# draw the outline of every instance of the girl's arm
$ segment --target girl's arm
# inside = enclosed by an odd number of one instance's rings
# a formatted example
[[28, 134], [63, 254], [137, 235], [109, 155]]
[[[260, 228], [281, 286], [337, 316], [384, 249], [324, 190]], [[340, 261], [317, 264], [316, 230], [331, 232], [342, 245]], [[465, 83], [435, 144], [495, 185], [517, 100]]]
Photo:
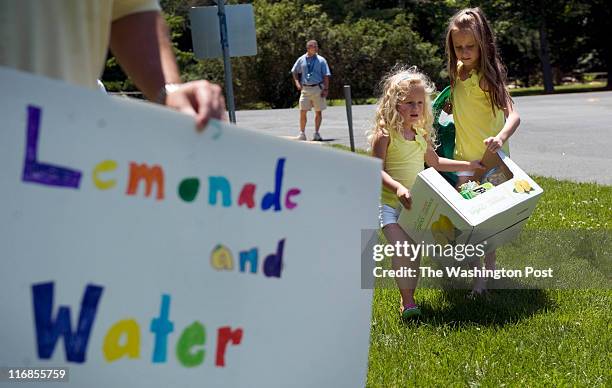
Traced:
[[471, 171], [485, 168], [478, 160], [470, 161], [471, 162], [455, 160], [439, 157], [434, 150], [430, 143], [425, 154], [425, 160], [428, 166], [432, 167], [439, 171], [447, 171], [451, 172], [462, 171]]
[[505, 109], [503, 109], [505, 116], [506, 120], [504, 125], [500, 132], [494, 137], [490, 137], [484, 140], [484, 143], [491, 152], [497, 152], [516, 130], [520, 123], [520, 117], [518, 113], [514, 107], [513, 103], [509, 101]]
[[[395, 192], [403, 206], [407, 209], [410, 209], [412, 200], [409, 190], [399, 182], [393, 179], [384, 169], [384, 164], [383, 166], [383, 170], [381, 170], [382, 180], [384, 186]], [[374, 137], [372, 148], [372, 154], [384, 162], [386, 157], [387, 148], [389, 144], [389, 136], [379, 134]]]

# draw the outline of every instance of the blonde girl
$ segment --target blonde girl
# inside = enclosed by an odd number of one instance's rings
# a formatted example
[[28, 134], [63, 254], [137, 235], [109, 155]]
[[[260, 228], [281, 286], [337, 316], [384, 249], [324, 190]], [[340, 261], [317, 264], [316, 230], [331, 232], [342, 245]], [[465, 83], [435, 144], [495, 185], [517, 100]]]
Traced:
[[[424, 163], [439, 170], [448, 171], [472, 170], [483, 168], [478, 161], [456, 161], [438, 157], [433, 148], [435, 137], [432, 127], [433, 119], [430, 94], [435, 90], [429, 78], [414, 67], [407, 69], [403, 68], [393, 71], [382, 80], [382, 95], [379, 100], [374, 126], [369, 137], [373, 155], [383, 160], [381, 202], [379, 216], [381, 228], [389, 244], [402, 244], [406, 241], [413, 244], [412, 240], [397, 223], [401, 206], [410, 209], [412, 200], [410, 190], [418, 173], [424, 169]], [[396, 278], [402, 300], [400, 309], [403, 317], [408, 318], [420, 315], [420, 310], [414, 299], [414, 292], [418, 278]], [[419, 264], [420, 257], [408, 259], [404, 257], [392, 257], [392, 265], [395, 270], [405, 267], [416, 269]]]
[[[450, 20], [446, 37], [446, 49], [452, 93], [451, 103], [456, 132], [454, 160], [466, 160], [481, 159], [486, 149], [494, 153], [502, 148], [507, 155], [509, 151], [508, 140], [520, 124], [520, 119], [506, 87], [506, 70], [496, 48], [495, 39], [490, 26], [482, 11], [478, 8], [467, 8], [456, 13]], [[458, 187], [472, 178], [475, 172], [470, 169], [458, 172]], [[494, 250], [485, 256], [485, 268], [495, 269], [496, 254]], [[478, 278], [473, 287], [474, 294], [480, 294], [486, 290], [486, 281]]]

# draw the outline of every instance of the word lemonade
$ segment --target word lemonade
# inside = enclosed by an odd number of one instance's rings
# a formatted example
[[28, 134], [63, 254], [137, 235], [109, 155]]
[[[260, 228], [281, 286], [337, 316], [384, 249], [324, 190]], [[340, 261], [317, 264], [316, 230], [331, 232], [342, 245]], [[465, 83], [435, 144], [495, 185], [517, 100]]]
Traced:
[[[69, 307], [60, 306], [54, 321], [53, 316], [54, 282], [45, 282], [31, 285], [38, 356], [42, 359], [51, 359], [60, 336], [64, 338], [66, 361], [77, 363], [85, 363], [88, 343], [104, 287], [90, 284], [86, 286], [80, 308], [76, 330], [71, 328], [71, 312]], [[42, 109], [29, 104], [27, 111], [26, 149], [22, 178], [22, 182], [79, 190], [83, 174], [81, 170], [39, 162], [37, 155]], [[298, 206], [296, 199], [301, 192], [299, 188], [291, 188], [283, 192], [282, 188], [285, 158], [279, 158], [276, 163], [273, 191], [264, 193], [257, 207], [256, 199], [257, 185], [253, 183], [244, 183], [237, 197], [237, 206], [252, 209], [258, 207], [263, 211], [279, 212], [284, 209], [293, 210]], [[111, 326], [104, 338], [102, 351], [106, 361], [111, 362], [125, 357], [140, 358], [140, 326], [134, 319], [123, 319]], [[176, 357], [183, 366], [192, 367], [203, 363], [205, 353], [206, 329], [200, 322], [196, 321], [183, 330], [178, 339], [176, 347]], [[140, 181], [145, 183], [145, 196], [150, 198], [154, 184], [156, 188], [156, 201], [165, 200], [164, 171], [160, 165], [151, 166], [131, 162], [125, 195], [136, 196]], [[168, 335], [174, 331], [174, 325], [170, 318], [171, 295], [162, 294], [159, 316], [150, 321], [150, 330], [154, 338], [152, 363], [166, 363]], [[237, 346], [241, 343], [244, 329], [226, 326], [218, 328], [215, 355], [215, 367], [225, 367], [225, 352], [229, 345]], [[232, 185], [225, 176], [209, 176], [208, 204], [215, 207], [220, 194], [222, 207], [232, 207]], [[102, 174], [108, 175], [117, 169], [118, 165], [114, 160], [106, 160], [97, 164], [92, 171], [93, 185], [100, 190], [110, 190], [118, 184], [115, 179], [101, 179]], [[278, 242], [276, 251], [261, 261], [262, 272], [267, 277], [281, 278], [285, 238]], [[211, 249], [210, 264], [216, 270], [234, 270], [233, 255], [227, 247], [220, 244]], [[200, 190], [200, 179], [191, 177], [183, 179], [178, 185], [177, 194], [182, 201], [191, 202], [195, 200]], [[239, 252], [239, 272], [246, 272], [249, 263], [251, 273], [256, 273], [259, 265], [258, 248]]]

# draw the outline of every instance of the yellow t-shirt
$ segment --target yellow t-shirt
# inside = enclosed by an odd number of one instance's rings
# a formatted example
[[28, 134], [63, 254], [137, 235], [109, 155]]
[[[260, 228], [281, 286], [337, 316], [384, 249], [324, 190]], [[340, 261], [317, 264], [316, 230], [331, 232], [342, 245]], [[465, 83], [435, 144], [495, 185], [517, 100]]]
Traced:
[[133, 13], [160, 9], [157, 0], [0, 0], [0, 65], [63, 80], [75, 84], [96, 88], [96, 79], [100, 77], [103, 71], [108, 48], [112, 21]]
[[[424, 168], [424, 158], [427, 147], [427, 142], [425, 138], [425, 131], [421, 129], [417, 129], [414, 141], [406, 140], [401, 134], [396, 131], [390, 131], [389, 136], [389, 142], [384, 163], [384, 170], [395, 180], [399, 182], [407, 188], [410, 189], [414, 183], [416, 177]], [[397, 194], [383, 185], [381, 197], [381, 203], [396, 208], [400, 205]]]
[[[505, 119], [503, 110], [496, 107], [493, 115], [488, 93], [479, 88], [480, 74], [473, 69], [464, 82], [458, 77], [453, 88], [452, 93], [453, 118], [456, 130], [454, 159], [467, 161], [480, 160], [487, 148], [483, 142], [486, 138], [496, 136], [504, 126]], [[509, 155], [509, 145], [507, 141], [501, 149]]]

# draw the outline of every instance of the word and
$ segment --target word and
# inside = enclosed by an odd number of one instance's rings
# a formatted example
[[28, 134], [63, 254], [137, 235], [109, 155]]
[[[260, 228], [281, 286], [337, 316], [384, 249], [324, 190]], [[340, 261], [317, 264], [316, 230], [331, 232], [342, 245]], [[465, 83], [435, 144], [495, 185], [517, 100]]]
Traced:
[[[89, 341], [96, 317], [103, 290], [102, 286], [87, 284], [82, 300], [76, 330], [71, 328], [71, 309], [66, 306], [60, 306], [54, 321], [53, 316], [54, 282], [32, 284], [32, 296], [38, 355], [39, 359], [51, 359], [59, 339], [63, 337], [67, 362], [85, 363]], [[112, 362], [125, 357], [133, 359], [140, 358], [141, 330], [137, 320], [127, 318], [116, 322], [108, 330], [104, 338], [102, 350], [106, 362]], [[202, 364], [205, 358], [206, 330], [205, 326], [197, 320], [182, 331], [176, 343], [175, 354], [180, 364], [186, 367], [192, 367]], [[161, 304], [159, 316], [151, 320], [149, 329], [153, 336], [154, 345], [151, 359], [153, 363], [165, 363], [167, 359], [168, 337], [174, 330], [174, 324], [170, 319], [171, 295], [163, 294], [161, 300]], [[229, 325], [218, 328], [215, 355], [215, 367], [224, 367], [226, 353], [230, 345], [235, 346], [240, 345], [243, 337], [243, 328], [232, 329]]]
[[[281, 239], [278, 243], [276, 252], [269, 255], [262, 262], [262, 271], [265, 276], [270, 277], [281, 277], [283, 253], [285, 243], [285, 239]], [[229, 271], [234, 270], [234, 259], [231, 251], [225, 246], [220, 244], [215, 247], [211, 253], [210, 260], [211, 266], [216, 270], [222, 270]], [[252, 249], [239, 252], [239, 268], [240, 272], [246, 272], [248, 263], [250, 273], [256, 274], [259, 263], [259, 251], [257, 247]]]

